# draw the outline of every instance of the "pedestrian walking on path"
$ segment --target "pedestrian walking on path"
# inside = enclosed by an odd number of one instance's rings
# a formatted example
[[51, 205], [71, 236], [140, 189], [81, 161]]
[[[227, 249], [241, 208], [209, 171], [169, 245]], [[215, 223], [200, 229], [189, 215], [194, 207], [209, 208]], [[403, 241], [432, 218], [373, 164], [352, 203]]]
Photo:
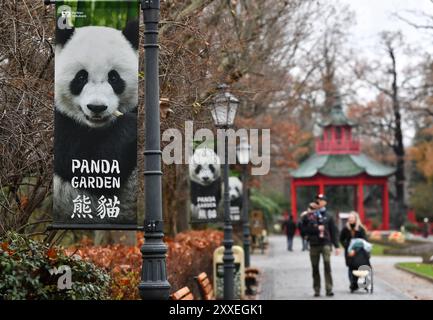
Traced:
[[430, 227], [429, 220], [427, 217], [423, 219], [423, 236], [424, 238], [428, 238], [430, 231]]
[[340, 242], [344, 249], [346, 266], [348, 267], [348, 273], [350, 284], [350, 291], [352, 292], [358, 289], [358, 278], [353, 275], [352, 271], [354, 270], [352, 262], [353, 258], [354, 258], [352, 253], [348, 252], [348, 249], [352, 239], [355, 238], [367, 239], [366, 234], [366, 228], [362, 224], [358, 213], [354, 211], [351, 211], [348, 217], [347, 223], [341, 231], [340, 236]]
[[318, 208], [318, 204], [316, 202], [312, 202], [311, 204], [310, 202], [308, 209], [305, 211], [301, 213], [297, 226], [300, 233], [300, 235], [302, 242], [302, 251], [304, 251], [309, 250], [309, 246], [308, 239], [305, 228], [303, 224], [304, 219], [308, 214], [309, 212], [313, 212]]
[[325, 280], [326, 296], [333, 296], [333, 285], [331, 269], [331, 261], [332, 244], [336, 249], [336, 255], [339, 255], [338, 231], [333, 217], [328, 214], [326, 208], [327, 203], [326, 198], [322, 193], [316, 196], [317, 209], [304, 216], [303, 223], [308, 239], [310, 246], [310, 258], [312, 269], [314, 296], [319, 298], [320, 294], [321, 283], [319, 267], [320, 262], [320, 258], [322, 255], [324, 262]]
[[289, 215], [287, 219], [284, 222], [284, 231], [287, 237], [287, 247], [288, 251], [293, 251], [293, 239], [295, 235], [296, 229], [296, 225], [294, 221], [293, 220], [293, 216], [291, 215]]

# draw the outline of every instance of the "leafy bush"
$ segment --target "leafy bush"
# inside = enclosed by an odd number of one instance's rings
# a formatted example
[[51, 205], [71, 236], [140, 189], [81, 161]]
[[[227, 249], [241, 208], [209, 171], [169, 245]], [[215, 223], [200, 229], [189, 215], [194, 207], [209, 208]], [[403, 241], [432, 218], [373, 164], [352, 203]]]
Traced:
[[109, 286], [108, 294], [110, 298], [118, 300], [123, 299], [139, 299], [137, 288], [140, 280], [141, 257], [140, 246], [143, 240], [142, 234], [138, 237], [139, 241], [137, 246], [127, 246], [118, 244], [102, 246], [94, 246], [92, 242], [86, 238], [82, 240], [78, 247], [71, 247], [66, 250], [69, 253], [73, 253], [86, 261], [90, 261], [99, 267], [109, 272], [111, 280]]
[[422, 222], [422, 219], [426, 217], [432, 220], [433, 218], [433, 209], [432, 211], [433, 203], [433, 196], [432, 198], [433, 190], [433, 183], [420, 183], [417, 184], [413, 193], [410, 198], [410, 203], [411, 207], [415, 210], [417, 220]]
[[374, 218], [370, 218], [371, 228], [374, 230], [380, 229], [380, 228], [382, 224], [381, 218], [377, 217], [372, 217]]
[[274, 214], [275, 215], [281, 214], [282, 210], [282, 208], [272, 199], [259, 192], [257, 189], [251, 189], [250, 204], [252, 209], [255, 209], [262, 210], [268, 223], [272, 222]]
[[[172, 293], [184, 286], [188, 286], [193, 292], [196, 297], [200, 296], [193, 277], [204, 271], [208, 274], [210, 279], [212, 279], [212, 269], [213, 253], [216, 248], [221, 245], [223, 237], [223, 233], [215, 230], [207, 229], [208, 230], [193, 231], [193, 230], [180, 233], [173, 239], [164, 239], [168, 247], [167, 258], [167, 271]], [[140, 248], [143, 243], [143, 233], [137, 233], [137, 246], [114, 245], [100, 246], [93, 246], [91, 242], [85, 240], [76, 248], [70, 248], [66, 251], [73, 252], [84, 259], [92, 262], [110, 272], [111, 278], [109, 296], [113, 299], [125, 299], [129, 300], [140, 299], [137, 287], [140, 281], [140, 275], [142, 259]]]
[[419, 232], [420, 230], [419, 226], [418, 225], [418, 224], [413, 223], [409, 222], [404, 225], [405, 230], [409, 232]]
[[[71, 257], [66, 255], [63, 251], [58, 248], [48, 246], [39, 242], [24, 237], [15, 233], [9, 233], [0, 239], [0, 299], [50, 299], [54, 300], [77, 299], [107, 299], [107, 295], [110, 278], [108, 274], [91, 263], [82, 260], [75, 256]], [[72, 284], [71, 289], [67, 289], [59, 290], [57, 284], [58, 278], [62, 275], [50, 274], [50, 270], [57, 268], [63, 265], [71, 267]]]

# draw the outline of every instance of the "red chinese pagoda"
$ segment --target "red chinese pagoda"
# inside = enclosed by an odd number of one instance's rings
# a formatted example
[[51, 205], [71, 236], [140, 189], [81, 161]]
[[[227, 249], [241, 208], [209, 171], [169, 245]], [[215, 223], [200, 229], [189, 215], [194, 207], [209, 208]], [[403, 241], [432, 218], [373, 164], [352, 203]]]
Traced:
[[348, 119], [344, 113], [340, 101], [332, 109], [329, 118], [322, 123], [323, 132], [321, 137], [316, 138], [315, 145], [315, 152], [295, 170], [291, 171], [291, 198], [292, 214], [295, 218], [297, 214], [297, 187], [306, 186], [316, 186], [318, 193], [325, 193], [325, 186], [356, 186], [356, 194], [354, 208], [360, 215], [361, 219], [365, 224], [366, 220], [364, 206], [364, 186], [371, 185], [378, 185], [382, 187], [382, 222], [381, 229], [385, 230], [389, 230], [389, 205], [388, 178], [395, 172], [394, 168], [382, 164], [361, 153], [361, 148], [360, 141], [352, 135], [352, 128], [357, 125]]

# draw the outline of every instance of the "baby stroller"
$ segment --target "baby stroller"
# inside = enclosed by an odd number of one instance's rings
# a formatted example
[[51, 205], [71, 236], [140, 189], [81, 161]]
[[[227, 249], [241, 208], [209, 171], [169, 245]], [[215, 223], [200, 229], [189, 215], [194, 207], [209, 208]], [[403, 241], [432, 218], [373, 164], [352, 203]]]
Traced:
[[[349, 255], [351, 252], [349, 263], [350, 270], [352, 271], [353, 282], [357, 285], [358, 288], [363, 288], [366, 292], [373, 293], [373, 270], [370, 263], [370, 253], [372, 248], [371, 244], [363, 239], [357, 238], [352, 239], [348, 248]], [[352, 293], [355, 289], [351, 289]]]

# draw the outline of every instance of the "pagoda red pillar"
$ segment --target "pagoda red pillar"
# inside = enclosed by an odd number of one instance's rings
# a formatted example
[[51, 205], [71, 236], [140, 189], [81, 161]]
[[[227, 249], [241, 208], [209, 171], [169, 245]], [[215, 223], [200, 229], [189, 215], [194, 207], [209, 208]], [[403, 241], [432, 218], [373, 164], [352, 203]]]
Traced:
[[383, 189], [382, 202], [383, 206], [382, 221], [382, 229], [385, 230], [389, 230], [389, 214], [390, 216], [389, 207], [389, 199], [388, 184], [386, 178], [383, 184]]
[[297, 220], [297, 198], [296, 185], [294, 180], [292, 177], [291, 182], [291, 188], [290, 186], [291, 192], [291, 206], [292, 216], [295, 221]]
[[364, 203], [364, 192], [363, 194], [364, 188], [364, 182], [362, 178], [360, 179], [359, 180], [357, 186], [357, 210], [361, 220], [364, 224], [365, 220]]
[[325, 187], [323, 177], [320, 177], [319, 182], [319, 194], [325, 194]]

